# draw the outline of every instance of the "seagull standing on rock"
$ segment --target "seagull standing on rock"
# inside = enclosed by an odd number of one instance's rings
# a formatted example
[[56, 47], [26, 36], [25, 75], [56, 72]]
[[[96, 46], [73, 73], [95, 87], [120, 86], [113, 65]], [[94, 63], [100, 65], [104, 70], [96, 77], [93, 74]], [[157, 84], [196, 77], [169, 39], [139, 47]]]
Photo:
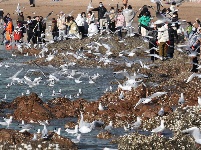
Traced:
[[161, 120], [161, 125], [157, 127], [150, 132], [154, 133], [158, 133], [160, 134], [164, 131], [165, 127], [164, 124], [164, 120]]
[[183, 93], [181, 93], [181, 95], [178, 101], [178, 105], [183, 105], [185, 101]]

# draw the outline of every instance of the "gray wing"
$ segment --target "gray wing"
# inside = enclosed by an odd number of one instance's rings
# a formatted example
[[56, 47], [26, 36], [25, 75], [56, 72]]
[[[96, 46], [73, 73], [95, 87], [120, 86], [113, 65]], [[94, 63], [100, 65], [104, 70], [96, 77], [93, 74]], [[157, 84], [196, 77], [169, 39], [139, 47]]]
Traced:
[[168, 93], [166, 92], [157, 92], [153, 94], [148, 98], [152, 98], [166, 94]]

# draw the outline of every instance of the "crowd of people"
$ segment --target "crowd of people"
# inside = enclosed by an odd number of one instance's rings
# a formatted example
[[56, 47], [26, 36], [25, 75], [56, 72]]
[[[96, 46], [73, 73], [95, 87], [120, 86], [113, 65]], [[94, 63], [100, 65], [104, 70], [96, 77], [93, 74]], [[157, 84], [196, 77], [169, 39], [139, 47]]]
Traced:
[[[138, 11], [134, 11], [131, 5], [128, 5], [128, 0], [123, 0], [122, 8], [117, 5], [117, 8], [112, 7], [108, 11], [101, 1], [98, 7], [88, 10], [88, 12], [82, 12], [75, 18], [70, 14], [66, 16], [62, 10], [57, 18], [52, 18], [51, 32], [54, 40], [56, 41], [63, 40], [73, 37], [81, 39], [86, 37], [90, 37], [97, 34], [113, 34], [117, 33], [118, 39], [121, 40], [123, 39], [122, 30], [125, 30], [127, 32], [126, 37], [130, 37], [134, 36], [137, 32], [134, 32], [133, 21]], [[201, 29], [200, 21], [197, 17], [194, 23], [186, 22], [188, 26], [184, 29], [179, 20], [177, 6], [175, 1], [171, 2], [170, 8], [164, 8], [160, 11], [162, 5], [160, 1], [156, 1], [157, 8], [156, 13], [156, 17], [159, 19], [153, 23], [152, 19], [153, 19], [149, 9], [154, 9], [154, 7], [145, 5], [141, 8], [139, 14], [137, 15], [138, 19], [138, 35], [148, 39], [151, 54], [157, 53], [156, 48], [159, 47], [159, 54], [162, 60], [171, 59], [174, 55], [175, 43], [179, 43], [181, 41], [190, 41], [192, 50], [200, 51]], [[3, 18], [5, 30], [4, 30], [3, 34], [5, 34], [6, 39], [8, 42], [12, 40], [11, 36], [14, 31], [14, 40], [18, 42], [22, 41], [25, 33], [27, 33], [27, 41], [35, 44], [39, 44], [46, 41], [42, 40], [45, 35], [46, 25], [46, 20], [41, 16], [36, 16], [32, 18], [28, 15], [26, 21], [24, 20], [23, 12], [19, 12], [17, 20], [17, 26], [14, 28], [10, 14], [8, 14]], [[192, 70], [194, 72], [198, 72], [196, 63], [198, 63], [197, 57], [194, 57], [193, 60], [194, 66]], [[151, 58], [152, 62], [156, 59], [153, 54]], [[98, 12], [97, 19], [94, 13], [96, 11]]]

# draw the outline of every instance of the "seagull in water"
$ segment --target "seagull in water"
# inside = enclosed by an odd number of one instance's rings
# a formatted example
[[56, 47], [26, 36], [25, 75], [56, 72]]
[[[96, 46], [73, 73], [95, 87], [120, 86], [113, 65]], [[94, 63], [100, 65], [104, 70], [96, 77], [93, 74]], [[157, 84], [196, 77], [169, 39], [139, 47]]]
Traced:
[[137, 102], [134, 108], [134, 109], [139, 105], [142, 103], [144, 104], [149, 103], [152, 99], [153, 98], [159, 96], [161, 96], [168, 93], [166, 92], [157, 92], [148, 97], [144, 98], [140, 98], [140, 101], [139, 99], [138, 104]]
[[163, 132], [165, 128], [164, 124], [164, 120], [161, 120], [161, 125], [158, 127], [157, 127], [150, 132], [156, 133], [160, 133]]
[[8, 128], [12, 121], [13, 117], [13, 115], [12, 117], [11, 115], [9, 119], [6, 118], [5, 117], [3, 122], [0, 122], [0, 125], [4, 126], [8, 126], [6, 127]]
[[68, 129], [68, 127], [65, 131], [70, 134], [77, 134], [78, 132], [78, 125], [76, 125], [74, 129]]
[[111, 131], [113, 127], [113, 124], [111, 120], [109, 123], [109, 125], [105, 126], [105, 128], [104, 129], [108, 131]]
[[181, 95], [178, 101], [178, 105], [183, 105], [185, 101], [183, 93], [181, 93]]
[[70, 140], [74, 143], [79, 143], [80, 142], [81, 134], [78, 134], [76, 138], [77, 139], [72, 139]]

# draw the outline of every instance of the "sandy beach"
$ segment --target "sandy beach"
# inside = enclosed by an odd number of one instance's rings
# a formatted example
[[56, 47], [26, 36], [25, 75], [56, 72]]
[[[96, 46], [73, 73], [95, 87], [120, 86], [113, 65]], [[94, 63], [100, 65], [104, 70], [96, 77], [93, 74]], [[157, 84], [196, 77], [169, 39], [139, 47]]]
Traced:
[[[36, 0], [36, 7], [30, 7], [29, 4], [29, 0], [14, 0], [16, 1], [10, 0], [2, 0], [0, 3], [0, 8], [3, 9], [5, 14], [8, 13], [12, 13], [11, 18], [15, 19], [17, 15], [15, 13], [16, 8], [18, 3], [19, 3], [21, 7], [25, 17], [29, 15], [33, 16], [38, 15], [44, 16], [45, 17], [49, 12], [54, 11], [54, 12], [51, 17], [56, 17], [57, 19], [57, 14], [61, 11], [65, 12], [67, 14], [73, 11], [72, 16], [76, 17], [78, 13], [80, 13], [84, 11], [86, 12], [88, 4], [89, 4], [89, 0], [65, 0], [59, 1], [45, 0]], [[183, 20], [191, 21], [194, 22], [195, 18], [200, 18], [200, 12], [201, 5], [199, 1], [195, 2], [187, 2], [183, 3], [179, 8], [178, 6], [179, 12], [179, 17]], [[133, 10], [137, 10], [141, 7], [146, 4], [149, 5], [156, 7], [156, 4], [150, 2], [150, 0], [138, 0], [132, 1], [130, 0], [129, 3], [135, 9]], [[117, 3], [121, 8], [122, 4], [122, 0], [112, 0], [106, 1], [108, 0], [102, 0], [102, 1], [104, 5], [109, 10], [111, 6], [116, 7]], [[92, 6], [94, 7], [98, 7], [99, 1], [101, 0], [93, 0], [92, 2]], [[162, 8], [167, 8], [171, 5], [164, 3], [164, 7]], [[151, 12], [154, 17], [154, 10], [150, 9]], [[137, 22], [136, 16], [134, 22]]]

